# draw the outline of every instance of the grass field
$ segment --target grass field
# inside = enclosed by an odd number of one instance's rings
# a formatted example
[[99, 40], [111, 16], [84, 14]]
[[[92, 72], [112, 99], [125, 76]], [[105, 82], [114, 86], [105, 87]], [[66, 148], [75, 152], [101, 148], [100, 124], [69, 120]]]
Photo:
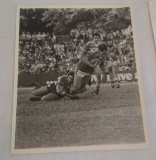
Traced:
[[141, 111], [139, 94], [138, 89], [138, 84], [136, 83], [134, 84], [127, 84], [121, 85], [121, 89], [113, 89], [108, 85], [102, 86], [101, 89], [100, 95], [96, 96], [92, 96], [90, 93], [94, 87], [90, 87], [86, 93], [82, 94], [80, 99], [78, 100], [60, 99], [62, 100], [48, 102], [38, 101], [35, 102], [29, 101], [29, 98], [32, 90], [30, 89], [19, 88], [18, 93], [16, 125], [15, 149], [40, 148], [74, 146], [92, 145], [103, 144], [116, 144], [139, 143], [144, 142], [144, 134]]

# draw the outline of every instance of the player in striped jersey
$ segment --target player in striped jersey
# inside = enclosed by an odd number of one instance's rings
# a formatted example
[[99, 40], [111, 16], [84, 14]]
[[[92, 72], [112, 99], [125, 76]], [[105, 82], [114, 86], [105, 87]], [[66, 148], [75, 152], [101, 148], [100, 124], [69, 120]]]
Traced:
[[[81, 55], [81, 61], [86, 64], [86, 65], [90, 67], [94, 70], [94, 74], [96, 74], [97, 80], [96, 84], [96, 88], [95, 93], [98, 94], [99, 94], [99, 90], [101, 81], [101, 72], [102, 74], [101, 70], [104, 71], [104, 69], [103, 69], [101, 64], [101, 69], [100, 68], [97, 64], [98, 63], [89, 63], [92, 61], [89, 61], [88, 56], [93, 55], [95, 55], [93, 54], [97, 51], [99, 51], [99, 46], [104, 43], [101, 42], [101, 38], [100, 34], [96, 33], [94, 33], [93, 36], [93, 41], [89, 42], [84, 46], [83, 51]], [[91, 85], [91, 81], [90, 79], [90, 83]]]
[[77, 66], [77, 70], [75, 75], [74, 78], [74, 84], [72, 89], [71, 87], [71, 92], [73, 93], [79, 90], [79, 89], [83, 89], [85, 86], [91, 79], [91, 75], [93, 74], [97, 75], [96, 89], [95, 92], [97, 95], [99, 92], [99, 91], [101, 80], [101, 75], [103, 70], [104, 72], [104, 64], [105, 56], [104, 56], [106, 53], [107, 47], [105, 44], [101, 43], [100, 42], [100, 35], [98, 34], [94, 34], [94, 37], [93, 42], [89, 42], [85, 45], [84, 50], [81, 56], [80, 61]]

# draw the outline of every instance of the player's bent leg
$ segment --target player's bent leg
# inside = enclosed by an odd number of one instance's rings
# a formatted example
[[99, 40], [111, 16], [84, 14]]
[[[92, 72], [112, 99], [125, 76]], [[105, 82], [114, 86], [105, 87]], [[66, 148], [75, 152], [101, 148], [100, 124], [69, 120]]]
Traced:
[[102, 73], [102, 71], [99, 65], [97, 65], [94, 69], [93, 75], [101, 75]]
[[87, 84], [91, 86], [90, 82], [91, 84], [91, 75], [86, 75], [88, 76], [83, 77], [81, 84], [80, 90], [81, 89], [83, 89]]
[[48, 93], [50, 94], [45, 95], [40, 99], [43, 101], [49, 101], [56, 100], [60, 99], [59, 95], [52, 93]]
[[47, 89], [47, 86], [44, 86], [33, 90], [32, 94], [33, 94], [30, 98], [31, 101], [40, 101], [42, 96], [43, 96], [49, 93]]
[[114, 88], [115, 88], [115, 70], [113, 65], [111, 65], [110, 70], [110, 77], [111, 87]]
[[43, 86], [43, 87], [36, 89], [34, 89], [33, 94], [35, 96], [43, 96], [49, 93], [47, 87], [48, 86]]
[[114, 74], [111, 73], [110, 76], [111, 87], [114, 88], [115, 88], [115, 83]]
[[97, 78], [96, 85], [96, 89], [95, 92], [97, 96], [99, 93], [100, 86], [101, 82], [101, 77], [102, 71], [99, 65], [98, 66], [94, 68], [94, 73], [92, 74], [95, 74]]
[[86, 85], [89, 84], [87, 85], [91, 86], [91, 75], [86, 75], [88, 76], [83, 77], [80, 89], [79, 89], [77, 93], [78, 93], [78, 92], [83, 93], [87, 91]]
[[114, 87], [119, 88], [120, 88], [120, 86], [118, 76], [116, 73], [116, 66], [114, 65], [112, 65], [112, 72], [114, 84]]
[[95, 92], [97, 96], [99, 93], [101, 81], [101, 75], [96, 75], [97, 79], [96, 84], [96, 89]]
[[85, 88], [86, 84], [88, 84], [91, 79], [91, 75], [86, 75], [88, 76], [81, 77], [77, 75], [75, 75], [74, 78], [74, 84], [72, 88], [71, 86], [70, 93], [73, 94], [78, 93], [82, 93], [88, 90]]
[[72, 88], [71, 86], [70, 92], [71, 94], [75, 94], [81, 87], [83, 80], [82, 82], [83, 78], [84, 77], [81, 77], [76, 74], [74, 76], [74, 83]]

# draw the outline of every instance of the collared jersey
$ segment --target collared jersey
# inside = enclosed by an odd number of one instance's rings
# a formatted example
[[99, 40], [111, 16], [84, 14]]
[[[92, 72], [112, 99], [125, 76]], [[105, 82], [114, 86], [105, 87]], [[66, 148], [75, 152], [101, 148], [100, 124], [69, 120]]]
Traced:
[[83, 49], [86, 53], [86, 57], [87, 56], [94, 52], [98, 51], [98, 48], [101, 43], [100, 42], [97, 44], [96, 44], [93, 42], [90, 42], [86, 43], [86, 44]]

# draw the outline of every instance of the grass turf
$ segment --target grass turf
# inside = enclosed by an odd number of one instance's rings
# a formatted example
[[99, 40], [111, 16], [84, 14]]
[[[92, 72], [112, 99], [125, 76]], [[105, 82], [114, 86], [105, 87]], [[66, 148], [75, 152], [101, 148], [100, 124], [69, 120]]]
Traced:
[[143, 127], [142, 118], [138, 88], [137, 84], [127, 84], [122, 85], [120, 89], [112, 89], [110, 85], [102, 86], [99, 96], [94, 96], [90, 93], [94, 90], [94, 86], [88, 88], [87, 92], [80, 95], [80, 100], [72, 100], [65, 98], [60, 100], [48, 102], [40, 101], [29, 101], [32, 89], [19, 88], [18, 91], [17, 109], [16, 120], [16, 127], [15, 148], [17, 149], [38, 148], [78, 146], [89, 145], [125, 144], [132, 143], [139, 143], [144, 142], [144, 132]]

